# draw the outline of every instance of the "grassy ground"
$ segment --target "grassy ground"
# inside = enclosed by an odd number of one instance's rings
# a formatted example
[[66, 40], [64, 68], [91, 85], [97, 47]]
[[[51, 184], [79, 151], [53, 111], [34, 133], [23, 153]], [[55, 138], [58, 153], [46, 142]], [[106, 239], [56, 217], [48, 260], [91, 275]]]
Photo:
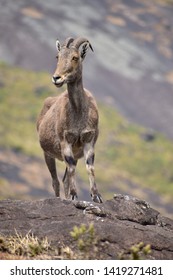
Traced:
[[[106, 254], [102, 252], [106, 253], [107, 249], [106, 245], [100, 242], [98, 236], [92, 223], [87, 226], [83, 223], [79, 227], [75, 226], [69, 234], [73, 239], [73, 245], [71, 241], [70, 247], [59, 241], [56, 245], [52, 246], [51, 242], [45, 237], [41, 239], [29, 232], [25, 235], [20, 234], [16, 231], [14, 235], [4, 236], [0, 234], [0, 259], [5, 260], [10, 260], [39, 259], [43, 260], [56, 259], [60, 260], [65, 259], [86, 259], [105, 259]], [[124, 250], [120, 252], [116, 252], [118, 259], [130, 259], [132, 260], [147, 259], [149, 254], [151, 253], [151, 248], [150, 244], [145, 244], [141, 242], [137, 244], [134, 244], [131, 248]]]
[[[153, 190], [167, 198], [167, 201], [173, 201], [173, 142], [160, 135], [155, 133], [153, 134], [140, 127], [130, 123], [117, 113], [115, 109], [99, 103], [100, 119], [100, 136], [96, 148], [96, 172], [97, 180], [106, 197], [110, 197], [107, 191], [108, 187], [117, 187], [125, 192], [129, 189], [129, 182], [133, 182], [132, 187], [136, 185], [140, 186], [141, 190]], [[31, 156], [42, 157], [42, 152], [39, 146], [35, 126], [35, 122], [44, 100], [48, 96], [52, 96], [57, 94], [57, 89], [53, 86], [47, 73], [36, 73], [17, 68], [13, 68], [1, 63], [0, 70], [0, 147], [12, 149], [26, 154]], [[88, 180], [84, 165], [78, 164], [79, 174], [84, 181]], [[0, 189], [5, 181], [0, 179]], [[135, 192], [140, 191], [139, 186]]]

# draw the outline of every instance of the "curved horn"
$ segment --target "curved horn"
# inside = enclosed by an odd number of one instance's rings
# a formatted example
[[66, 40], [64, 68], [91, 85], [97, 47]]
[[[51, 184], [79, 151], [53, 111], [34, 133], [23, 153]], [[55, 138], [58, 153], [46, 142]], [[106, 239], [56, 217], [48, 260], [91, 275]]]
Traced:
[[93, 49], [89, 41], [88, 40], [88, 39], [82, 37], [78, 37], [80, 38], [75, 39], [73, 43], [73, 46], [78, 49], [83, 43], [87, 43], [93, 52]]
[[69, 48], [70, 44], [75, 40], [71, 37], [68, 37], [65, 41], [64, 46], [68, 48]]

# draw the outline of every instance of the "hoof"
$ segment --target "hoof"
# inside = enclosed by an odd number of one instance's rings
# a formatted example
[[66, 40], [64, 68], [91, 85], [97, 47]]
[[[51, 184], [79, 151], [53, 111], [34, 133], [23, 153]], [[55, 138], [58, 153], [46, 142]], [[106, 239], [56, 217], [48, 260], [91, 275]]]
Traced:
[[71, 199], [73, 200], [77, 200], [78, 198], [78, 196], [76, 195], [72, 195]]
[[91, 195], [93, 201], [97, 203], [103, 203], [103, 200], [100, 194], [93, 194], [95, 195]]
[[77, 193], [75, 192], [72, 192], [70, 193], [71, 197], [72, 200], [77, 200], [78, 198]]

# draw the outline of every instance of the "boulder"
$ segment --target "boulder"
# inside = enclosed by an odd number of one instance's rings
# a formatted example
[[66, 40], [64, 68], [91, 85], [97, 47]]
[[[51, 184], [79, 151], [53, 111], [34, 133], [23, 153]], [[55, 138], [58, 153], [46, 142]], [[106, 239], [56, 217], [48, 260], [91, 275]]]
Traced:
[[0, 201], [0, 236], [14, 236], [16, 232], [24, 236], [29, 232], [41, 239], [47, 237], [51, 244], [55, 248], [59, 248], [63, 246], [67, 246], [76, 252], [79, 249], [76, 241], [71, 234], [75, 226], [79, 228], [83, 223], [87, 227], [92, 224], [94, 228], [97, 239], [97, 244], [95, 243], [93, 247], [97, 245], [97, 249], [94, 254], [90, 254], [90, 258], [101, 259], [130, 259], [132, 252], [131, 247], [139, 244], [143, 244], [151, 247], [151, 253], [141, 256], [146, 259], [173, 259], [173, 220], [162, 216], [159, 212], [151, 208], [147, 202], [130, 196], [118, 194], [111, 199], [106, 201], [102, 204], [98, 204], [93, 202], [83, 201], [77, 201], [63, 200], [59, 198], [52, 198], [34, 201], [8, 200], [4, 200]]

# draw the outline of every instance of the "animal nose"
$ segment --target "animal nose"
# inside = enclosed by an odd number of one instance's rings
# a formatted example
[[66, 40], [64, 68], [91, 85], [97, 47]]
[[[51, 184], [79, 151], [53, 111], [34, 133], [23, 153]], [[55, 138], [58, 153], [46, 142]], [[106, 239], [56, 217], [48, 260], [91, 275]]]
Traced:
[[56, 81], [58, 80], [62, 77], [60, 76], [53, 76], [52, 78], [52, 82], [54, 83], [58, 82]]

